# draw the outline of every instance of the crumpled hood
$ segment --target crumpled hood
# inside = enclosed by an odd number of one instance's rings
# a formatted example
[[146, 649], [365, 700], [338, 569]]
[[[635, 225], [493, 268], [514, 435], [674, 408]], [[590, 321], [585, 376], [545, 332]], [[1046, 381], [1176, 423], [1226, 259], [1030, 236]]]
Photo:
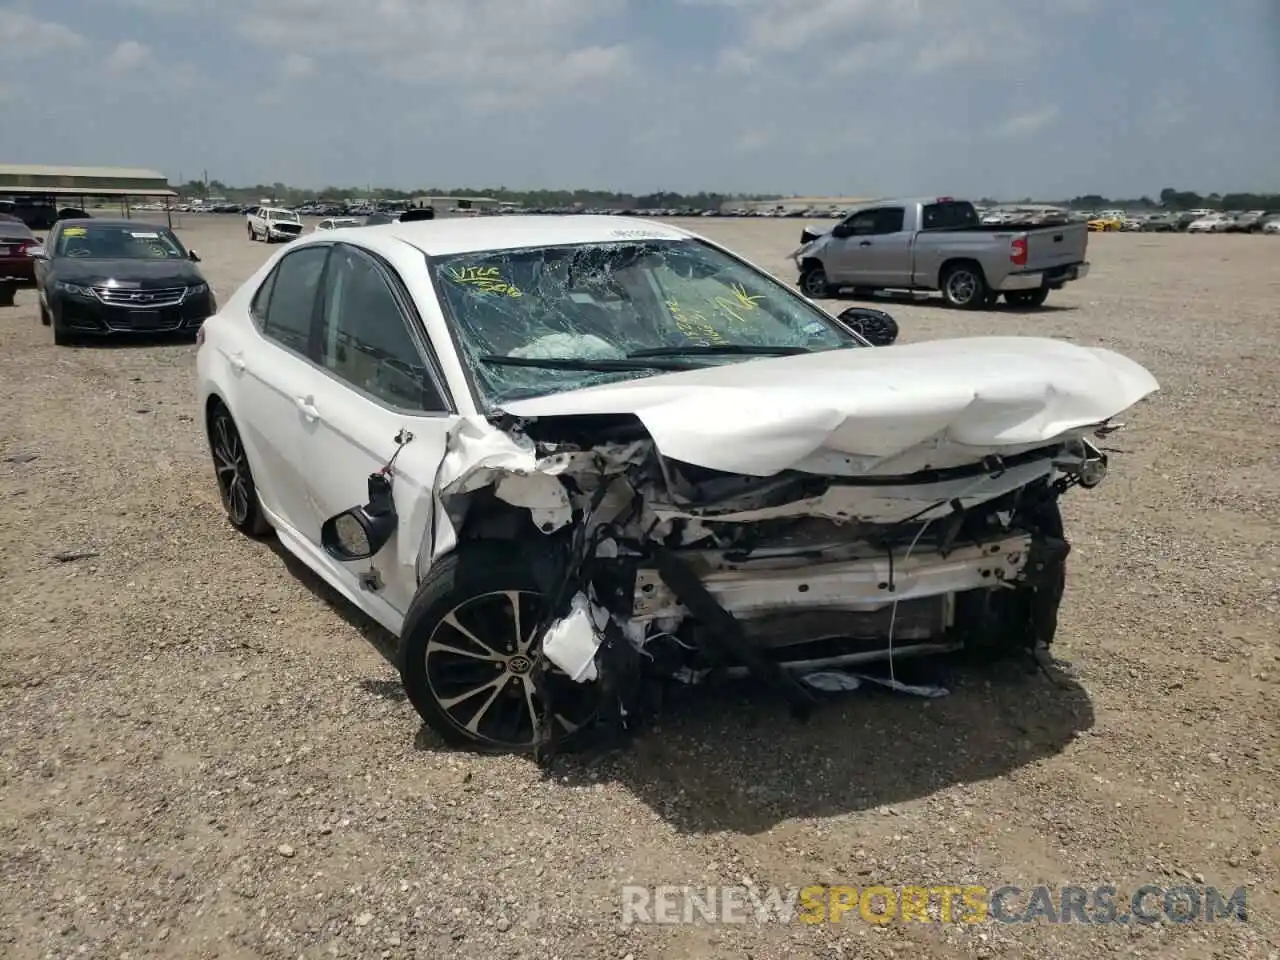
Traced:
[[[518, 417], [535, 418], [590, 414], [635, 414], [665, 457], [725, 472], [766, 477], [791, 468], [821, 473], [895, 473], [978, 461], [990, 453], [1010, 453], [1031, 449], [1113, 417], [1160, 388], [1146, 368], [1113, 351], [1036, 337], [978, 337], [949, 339], [877, 348], [848, 349], [724, 364], [512, 402], [503, 408]], [[833, 455], [845, 469], [833, 470]]]

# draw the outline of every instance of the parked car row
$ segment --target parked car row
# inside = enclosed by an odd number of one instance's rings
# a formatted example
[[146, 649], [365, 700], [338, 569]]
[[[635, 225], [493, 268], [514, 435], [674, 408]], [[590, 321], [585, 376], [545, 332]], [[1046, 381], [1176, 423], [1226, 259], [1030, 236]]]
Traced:
[[[301, 210], [265, 206], [250, 208], [246, 215], [246, 232], [251, 241], [260, 240], [264, 242], [290, 242], [302, 235]], [[401, 210], [376, 211], [364, 216], [336, 216], [323, 218], [313, 227], [313, 232], [326, 232], [343, 228], [372, 226], [401, 221], [405, 222], [434, 219], [435, 213], [431, 206]]]
[[[1038, 226], [1062, 223], [1088, 223], [1092, 232], [1164, 232], [1187, 231], [1193, 222], [1207, 221], [1189, 232], [1276, 232], [1265, 227], [1280, 214], [1276, 211], [1166, 211], [1131, 213], [1124, 210], [1084, 211], [1046, 205], [1031, 204], [976, 208], [983, 226]], [[773, 207], [760, 206], [708, 209], [695, 207], [665, 208], [587, 208], [575, 206], [525, 208], [510, 206], [455, 209], [449, 213], [474, 216], [532, 215], [613, 215], [662, 218], [729, 217], [845, 220], [855, 207], [837, 205], [800, 207], [778, 204]], [[394, 201], [364, 201], [357, 203], [308, 203], [292, 208], [300, 216], [328, 219], [338, 217], [380, 217], [379, 223], [399, 219], [407, 207]], [[248, 215], [258, 209], [258, 204], [218, 203], [174, 208], [190, 212], [233, 213]]]
[[1088, 223], [1090, 231], [1103, 232], [1120, 232], [1257, 233], [1275, 233], [1280, 227], [1268, 227], [1280, 220], [1280, 212], [1257, 211], [1239, 212], [1216, 212], [1204, 210], [1131, 214], [1120, 211], [1108, 211], [1089, 216]]

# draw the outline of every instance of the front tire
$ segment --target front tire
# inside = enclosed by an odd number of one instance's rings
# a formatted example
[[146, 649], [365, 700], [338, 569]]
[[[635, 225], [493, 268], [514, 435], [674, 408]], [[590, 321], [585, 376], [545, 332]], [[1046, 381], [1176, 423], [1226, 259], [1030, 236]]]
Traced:
[[[448, 744], [493, 753], [532, 752], [535, 746], [534, 710], [542, 717], [544, 708], [532, 674], [540, 654], [533, 636], [544, 615], [546, 598], [529, 558], [507, 543], [472, 541], [433, 565], [411, 604], [401, 631], [399, 653], [401, 678], [407, 696], [425, 723]], [[578, 683], [546, 662], [543, 677], [556, 711], [552, 736], [559, 749], [571, 748], [592, 724], [598, 710], [600, 681]]]
[[229, 521], [239, 531], [253, 537], [260, 537], [270, 532], [271, 528], [262, 511], [244, 444], [229, 410], [219, 402], [209, 416], [208, 435], [220, 497]]
[[944, 299], [950, 306], [961, 309], [977, 309], [986, 303], [989, 290], [981, 269], [977, 264], [969, 262], [960, 262], [947, 268], [940, 285]]
[[811, 299], [821, 299], [830, 297], [834, 291], [829, 282], [824, 268], [819, 264], [813, 263], [805, 266], [801, 273], [799, 280], [799, 286], [802, 292]]

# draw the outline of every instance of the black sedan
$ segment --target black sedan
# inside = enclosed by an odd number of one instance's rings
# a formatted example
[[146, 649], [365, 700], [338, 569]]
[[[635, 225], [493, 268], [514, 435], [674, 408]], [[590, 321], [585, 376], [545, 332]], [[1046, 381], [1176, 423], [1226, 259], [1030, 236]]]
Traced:
[[44, 247], [33, 250], [42, 324], [53, 326], [55, 344], [63, 345], [90, 336], [182, 334], [193, 338], [205, 319], [217, 310], [214, 296], [196, 264], [199, 255], [186, 249], [170, 229], [129, 220], [77, 219], [60, 221], [51, 229]]

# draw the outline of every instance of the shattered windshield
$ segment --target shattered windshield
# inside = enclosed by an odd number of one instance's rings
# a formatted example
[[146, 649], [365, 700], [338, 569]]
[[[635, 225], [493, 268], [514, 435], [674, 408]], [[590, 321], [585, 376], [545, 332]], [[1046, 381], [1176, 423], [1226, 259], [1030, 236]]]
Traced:
[[816, 308], [776, 280], [702, 242], [649, 240], [495, 251], [431, 258], [433, 279], [445, 311], [454, 326], [460, 352], [490, 407], [508, 401], [709, 364], [864, 345]]

